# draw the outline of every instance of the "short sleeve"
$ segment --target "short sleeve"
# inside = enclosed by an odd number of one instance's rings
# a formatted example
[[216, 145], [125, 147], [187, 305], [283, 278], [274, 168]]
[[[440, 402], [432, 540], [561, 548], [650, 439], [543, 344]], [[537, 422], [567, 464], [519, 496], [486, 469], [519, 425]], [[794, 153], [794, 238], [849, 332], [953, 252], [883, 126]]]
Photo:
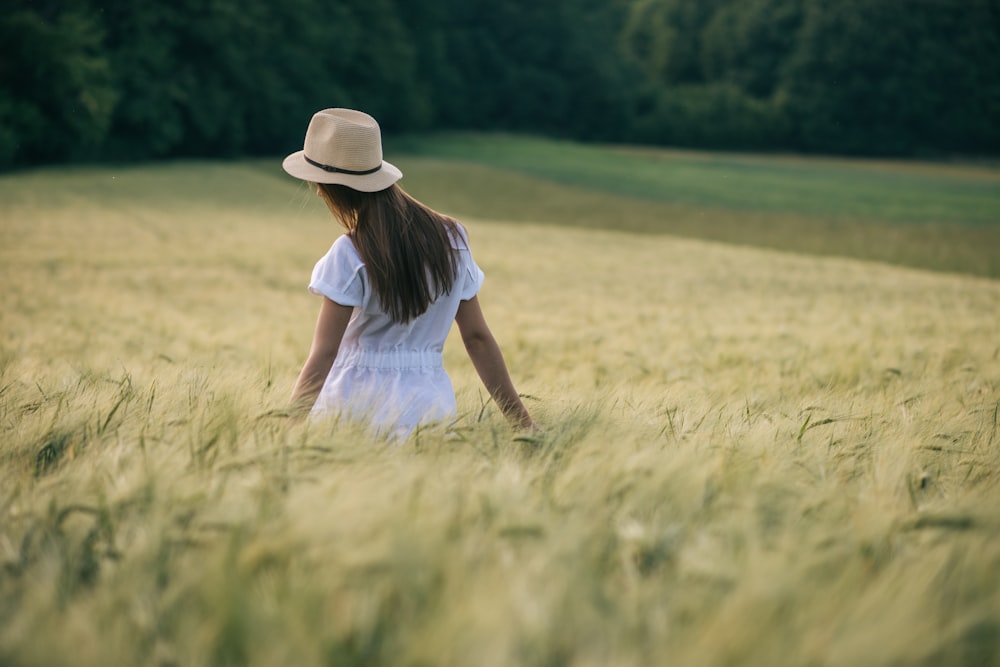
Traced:
[[460, 297], [463, 301], [471, 299], [477, 295], [484, 281], [485, 275], [472, 258], [470, 253], [466, 253], [468, 261], [462, 271], [462, 284], [460, 293]]
[[485, 275], [473, 258], [466, 230], [459, 224], [457, 228], [458, 233], [453, 247], [459, 252], [459, 266], [458, 285], [460, 299], [464, 301], [469, 300], [477, 295], [484, 281]]
[[317, 262], [313, 270], [308, 288], [311, 293], [324, 296], [341, 305], [352, 307], [361, 307], [364, 301], [365, 287], [362, 271], [364, 265], [348, 236], [341, 236], [334, 243], [326, 255]]

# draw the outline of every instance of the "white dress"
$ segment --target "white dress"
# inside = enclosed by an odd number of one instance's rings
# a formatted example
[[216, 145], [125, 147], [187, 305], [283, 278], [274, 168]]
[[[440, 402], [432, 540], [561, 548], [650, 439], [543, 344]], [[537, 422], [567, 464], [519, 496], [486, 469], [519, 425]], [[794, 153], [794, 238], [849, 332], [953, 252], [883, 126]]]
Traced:
[[421, 315], [404, 324], [395, 323], [382, 309], [372, 289], [365, 265], [349, 237], [341, 235], [313, 269], [308, 291], [354, 309], [332, 368], [312, 409], [312, 416], [339, 416], [371, 425], [377, 433], [398, 438], [407, 436], [419, 425], [451, 418], [457, 413], [454, 389], [442, 363], [442, 349], [461, 301], [474, 298], [481, 286], [485, 276], [473, 259], [464, 228], [459, 227], [459, 233], [452, 235], [452, 245], [457, 255], [457, 276], [450, 294], [439, 295]]

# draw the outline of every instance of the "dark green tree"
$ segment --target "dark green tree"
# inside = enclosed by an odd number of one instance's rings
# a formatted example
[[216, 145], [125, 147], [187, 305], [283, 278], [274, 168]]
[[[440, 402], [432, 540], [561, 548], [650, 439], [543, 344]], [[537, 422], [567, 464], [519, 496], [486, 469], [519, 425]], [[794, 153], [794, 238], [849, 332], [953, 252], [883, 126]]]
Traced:
[[67, 3], [58, 9], [36, 7], [35, 3], [21, 1], [10, 4], [0, 16], [0, 43], [4, 44], [0, 63], [0, 166], [58, 161], [83, 157], [99, 149], [105, 140], [119, 95], [114, 87], [110, 64], [103, 47], [104, 28], [99, 14], [84, 2]]
[[718, 11], [735, 2], [735, 0], [634, 0], [629, 7], [621, 34], [622, 54], [641, 69], [647, 82], [653, 85], [668, 86], [703, 83], [707, 81], [701, 53], [704, 31]]
[[918, 0], [807, 0], [799, 46], [788, 61], [782, 86], [789, 114], [793, 117], [800, 147], [806, 150], [863, 154], [911, 154], [928, 150], [958, 150], [995, 151], [1000, 145], [997, 123], [1000, 110], [1000, 33], [997, 29], [996, 3], [989, 0]]
[[720, 7], [705, 27], [702, 39], [702, 69], [708, 81], [732, 84], [745, 93], [757, 99], [771, 99], [780, 85], [785, 64], [796, 49], [803, 19], [803, 0], [745, 0]]
[[1000, 143], [1000, 0], [430, 0], [421, 3], [408, 0], [8, 0], [0, 22], [0, 167], [56, 161], [282, 153], [298, 145], [310, 114], [326, 106], [353, 106], [373, 113], [389, 133], [441, 128], [528, 131], [589, 140], [628, 141], [720, 148], [785, 149], [846, 153], [997, 152]]

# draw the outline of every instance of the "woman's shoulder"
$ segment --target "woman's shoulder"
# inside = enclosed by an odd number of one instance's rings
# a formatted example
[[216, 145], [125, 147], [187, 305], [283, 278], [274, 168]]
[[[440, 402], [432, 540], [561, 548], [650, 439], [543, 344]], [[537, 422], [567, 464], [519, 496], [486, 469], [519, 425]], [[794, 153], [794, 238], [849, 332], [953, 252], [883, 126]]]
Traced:
[[319, 261], [320, 264], [333, 265], [354, 270], [364, 266], [364, 262], [356, 248], [352, 240], [347, 233], [338, 237], [333, 243], [326, 253]]
[[470, 246], [468, 237], [468, 233], [463, 224], [452, 218], [446, 218], [445, 224], [450, 236], [453, 248], [460, 250], [469, 250]]
[[351, 238], [350, 234], [343, 234], [336, 239], [332, 245], [328, 254], [333, 255], [352, 257], [356, 258], [360, 261], [360, 256]]

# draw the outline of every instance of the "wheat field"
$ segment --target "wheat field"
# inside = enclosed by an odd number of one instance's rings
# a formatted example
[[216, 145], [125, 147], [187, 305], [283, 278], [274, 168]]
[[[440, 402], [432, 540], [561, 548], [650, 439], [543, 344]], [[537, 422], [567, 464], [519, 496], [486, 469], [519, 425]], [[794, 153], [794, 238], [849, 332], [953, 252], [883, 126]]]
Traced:
[[307, 190], [253, 164], [178, 163], [154, 167], [45, 170], [0, 178], [0, 665], [539, 665], [831, 665], [1000, 665], [1000, 281], [652, 235], [464, 218], [486, 280], [481, 300], [518, 387], [545, 432], [531, 437], [510, 432], [487, 400], [457, 339], [444, 353], [462, 412], [456, 422], [425, 429], [401, 446], [374, 440], [353, 425], [290, 421], [282, 410], [309, 345], [318, 302], [304, 290], [311, 267], [339, 232]]

